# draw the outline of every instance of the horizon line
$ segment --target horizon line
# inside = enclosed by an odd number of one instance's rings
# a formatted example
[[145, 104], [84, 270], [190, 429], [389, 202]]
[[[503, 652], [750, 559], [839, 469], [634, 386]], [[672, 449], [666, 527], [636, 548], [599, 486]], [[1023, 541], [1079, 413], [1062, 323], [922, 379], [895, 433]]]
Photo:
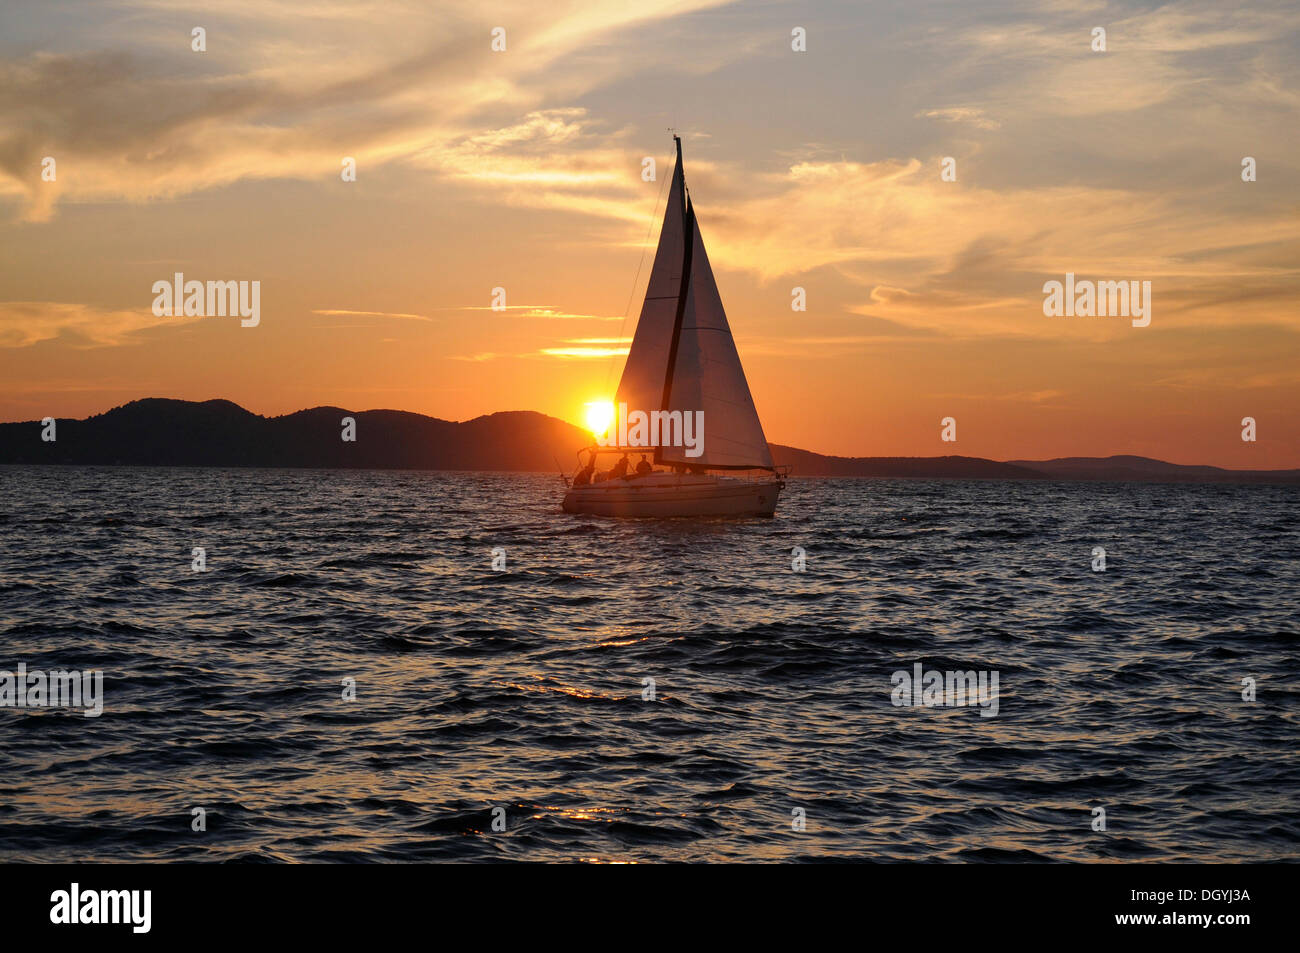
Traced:
[[[1134, 452], [1114, 452], [1103, 456], [1087, 455], [1056, 456], [1038, 459], [1023, 457], [1004, 460], [954, 453], [931, 456], [881, 455], [848, 455], [812, 450], [768, 439], [768, 445], [826, 458], [849, 460], [933, 460], [951, 458], [986, 461], [1010, 465], [1080, 460], [1104, 461], [1127, 457], [1145, 460], [1170, 466], [1203, 468], [1229, 473], [1283, 474], [1300, 472], [1300, 467], [1241, 469], [1202, 463], [1178, 463]], [[218, 397], [196, 400], [182, 398], [150, 396], [136, 398], [83, 418], [69, 417], [53, 418], [82, 422], [143, 401], [168, 401], [184, 404], [226, 403], [263, 420], [275, 420], [314, 410], [333, 409], [345, 411], [351, 414], [384, 413], [401, 413], [457, 425], [500, 414], [529, 413], [565, 424], [583, 433], [590, 432], [582, 425], [535, 410], [498, 410], [462, 420], [452, 420], [424, 413], [396, 408], [373, 408], [365, 410], [355, 410], [335, 404], [320, 404], [272, 416], [257, 412], [230, 398]], [[0, 426], [23, 424], [40, 425], [42, 419], [0, 421]]]

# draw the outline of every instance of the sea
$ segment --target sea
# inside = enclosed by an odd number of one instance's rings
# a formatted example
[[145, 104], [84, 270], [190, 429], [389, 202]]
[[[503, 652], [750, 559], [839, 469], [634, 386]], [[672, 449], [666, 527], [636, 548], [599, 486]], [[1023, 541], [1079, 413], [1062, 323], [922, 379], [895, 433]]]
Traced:
[[[1280, 486], [791, 479], [773, 519], [616, 520], [563, 514], [557, 474], [9, 466], [0, 468], [0, 665], [14, 687], [0, 711], [0, 860], [249, 862], [652, 861], [1259, 862], [1300, 858], [1300, 491]], [[16, 703], [18, 669], [102, 674], [99, 708]]]

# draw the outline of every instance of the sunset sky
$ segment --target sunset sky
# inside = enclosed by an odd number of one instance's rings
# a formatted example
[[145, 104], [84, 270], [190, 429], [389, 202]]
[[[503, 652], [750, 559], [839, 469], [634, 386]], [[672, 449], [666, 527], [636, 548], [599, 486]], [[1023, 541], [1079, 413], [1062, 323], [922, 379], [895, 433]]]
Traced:
[[[671, 126], [682, 134], [688, 186], [768, 440], [838, 455], [969, 455], [1005, 459], [1126, 453], [1239, 468], [1300, 467], [1300, 8], [1288, 2], [1017, 3], [444, 2], [229, 0], [218, 3], [6, 1], [0, 9], [0, 420], [87, 416], [140, 397], [227, 398], [267, 416], [318, 405], [409, 410], [458, 421], [501, 410], [536, 410], [581, 424], [586, 402], [612, 396], [641, 304], [672, 165]], [[156, 318], [151, 285], [179, 271], [194, 279], [261, 281], [261, 326], [242, 329], [238, 318]], [[1154, 317], [1145, 329], [1117, 317], [1044, 317], [1042, 285], [1069, 272], [1086, 279], [1151, 281]], [[958, 442], [940, 442], [941, 417], [957, 418]], [[642, 156], [657, 157], [658, 181], [642, 181]], [[1258, 420], [1258, 442], [1240, 440], [1244, 416]], [[357, 182], [341, 180], [342, 157], [356, 157]], [[806, 288], [808, 311], [791, 311], [793, 287]], [[1245, 156], [1256, 158], [1258, 182], [1241, 181]], [[956, 182], [940, 179], [943, 157], [956, 159]], [[205, 28], [207, 52], [191, 50], [193, 27]], [[807, 52], [791, 50], [793, 28], [806, 29]], [[505, 288], [508, 311], [490, 310], [496, 286]], [[41, 180], [45, 156], [56, 159], [56, 181]], [[496, 26], [505, 27], [506, 51], [491, 50]], [[1097, 26], [1106, 28], [1106, 52], [1091, 49]]]

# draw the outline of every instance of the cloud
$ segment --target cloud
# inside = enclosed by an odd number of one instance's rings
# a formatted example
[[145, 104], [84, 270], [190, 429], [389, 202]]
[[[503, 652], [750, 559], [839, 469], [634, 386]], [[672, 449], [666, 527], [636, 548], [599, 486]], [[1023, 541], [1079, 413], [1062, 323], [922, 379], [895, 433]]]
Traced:
[[978, 107], [965, 106], [961, 107], [947, 107], [920, 111], [915, 115], [919, 118], [928, 118], [955, 123], [965, 123], [984, 130], [995, 130], [1000, 128], [1000, 123], [986, 117], [983, 110]]
[[[528, 143], [561, 140], [567, 129], [565, 110], [535, 111], [550, 89], [538, 76], [620, 30], [722, 4], [725, 0], [646, 0], [632, 5], [618, 1], [497, 4], [492, 14], [508, 26], [508, 52], [492, 53], [488, 29], [471, 0], [431, 8], [425, 3], [384, 4], [384, 21], [376, 20], [374, 4], [343, 4], [316, 14], [283, 4], [222, 4], [208, 28], [208, 53], [190, 51], [188, 30], [159, 30], [150, 20], [137, 34], [124, 35], [114, 18], [94, 7], [79, 10], [81, 33], [98, 31], [127, 49], [45, 52], [0, 62], [0, 192], [23, 199], [26, 220], [48, 220], [58, 201], [149, 200], [168, 198], [249, 179], [292, 178], [325, 181], [338, 176], [342, 155], [354, 156], [360, 170], [395, 161], [428, 161], [452, 175], [471, 176], [474, 156], [499, 155]], [[589, 87], [636, 67], [609, 59], [567, 82]], [[521, 186], [539, 172], [501, 159], [487, 174]], [[533, 119], [504, 133], [484, 133], [502, 112], [532, 112]], [[40, 181], [40, 159], [48, 154], [58, 161], [57, 188]], [[550, 170], [561, 180], [600, 173], [595, 162], [584, 171]], [[354, 40], [361, 22], [376, 41], [360, 46]]]
[[555, 358], [566, 360], [619, 357], [626, 356], [629, 352], [631, 339], [623, 337], [615, 338], [582, 338], [565, 341], [562, 346], [540, 348], [534, 352], [518, 353], [482, 352], [469, 355], [451, 356], [451, 360], [482, 362], [510, 358], [520, 359]]
[[[1057, 334], [1041, 320], [1041, 284], [1068, 271], [1095, 278], [1153, 280], [1159, 320], [1296, 322], [1300, 236], [1295, 187], [1276, 186], [1278, 202], [1253, 206], [1235, 174], [1236, 150], [1265, 156], [1261, 174], [1283, 184], [1295, 180], [1294, 115], [1300, 104], [1292, 39], [1300, 16], [1288, 3], [1260, 3], [1242, 11], [1194, 0], [1180, 5], [1095, 4], [1083, 21], [1072, 4], [946, 9], [942, 19], [897, 17], [899, 45], [928, 75], [898, 83], [896, 126], [913, 127], [920, 145], [887, 150], [853, 132], [816, 149], [802, 142], [754, 150], [715, 135], [704, 157], [688, 157], [688, 175], [714, 268], [743, 271], [763, 282], [812, 274], [857, 294], [845, 309], [883, 325], [860, 334]], [[210, 54], [199, 54], [152, 13], [175, 8], [161, 0], [134, 0], [133, 32], [87, 7], [110, 49], [30, 53], [0, 63], [0, 192], [20, 197], [28, 220], [49, 220], [61, 202], [158, 200], [248, 179], [290, 178], [336, 183], [341, 155], [356, 156], [361, 172], [394, 162], [452, 185], [468, 202], [587, 215], [594, 223], [581, 239], [599, 246], [639, 245], [669, 169], [660, 164], [658, 184], [641, 182], [635, 111], [608, 91], [629, 80], [646, 97], [638, 71], [686, 61], [700, 75], [743, 55], [771, 71], [773, 60], [747, 35], [725, 48], [638, 43], [658, 21], [657, 41], [674, 35], [667, 21], [722, 5], [714, 0], [499, 5], [493, 11], [509, 32], [507, 53], [491, 53], [487, 25], [473, 3], [395, 5], [391, 26], [375, 25], [375, 2], [343, 2], [301, 13], [294, 3], [241, 0], [223, 7], [209, 30]], [[622, 321], [562, 304], [510, 306], [510, 318]], [[123, 338], [90, 329], [123, 320], [51, 312], [55, 328], [88, 341]], [[326, 311], [325, 315], [430, 320], [426, 314]], [[946, 153], [957, 157], [958, 182], [941, 182], [937, 162]], [[1092, 21], [1108, 27], [1108, 53], [1090, 52]], [[38, 179], [44, 154], [59, 160], [57, 183]], [[1209, 186], [1185, 171], [1199, 163], [1222, 177]], [[1206, 141], [1206, 115], [1215, 117], [1216, 141]], [[25, 341], [31, 333], [10, 328], [5, 341]], [[362, 23], [376, 42], [354, 42]]]
[[541, 349], [539, 353], [545, 356], [570, 359], [606, 358], [610, 357], [625, 356], [629, 353], [629, 347], [599, 347], [569, 346], [568, 347], [550, 348]]
[[484, 306], [468, 306], [439, 309], [443, 310], [461, 312], [488, 311], [521, 318], [568, 320], [623, 321], [624, 316], [597, 315], [567, 312], [552, 305], [509, 305], [500, 307]]
[[108, 309], [80, 303], [37, 301], [0, 301], [0, 347], [9, 348], [27, 347], [45, 340], [60, 339], [70, 346], [84, 348], [121, 345], [128, 342], [135, 332], [165, 324], [176, 326], [187, 322], [172, 318], [160, 319], [149, 309]]
[[332, 309], [317, 309], [310, 313], [325, 316], [365, 316], [409, 320], [427, 321], [431, 322], [436, 320], [425, 315], [406, 313], [374, 311], [363, 311]]
[[562, 347], [543, 348], [538, 353], [547, 357], [566, 359], [608, 358], [626, 356], [630, 351], [631, 338], [625, 337], [613, 338], [583, 338], [567, 340]]

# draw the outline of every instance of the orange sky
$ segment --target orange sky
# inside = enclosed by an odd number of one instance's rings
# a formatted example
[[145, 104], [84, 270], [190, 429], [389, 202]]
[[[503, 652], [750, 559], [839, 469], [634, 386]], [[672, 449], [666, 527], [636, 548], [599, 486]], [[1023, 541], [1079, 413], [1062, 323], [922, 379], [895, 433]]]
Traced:
[[[688, 185], [768, 439], [837, 455], [971, 455], [1002, 459], [1127, 453], [1240, 468], [1300, 467], [1300, 122], [1299, 11], [1293, 5], [995, 4], [752, 6], [720, 2], [503, 4], [386, 5], [235, 0], [212, 15], [160, 0], [114, 3], [8, 3], [0, 13], [0, 420], [89, 415], [139, 397], [228, 398], [265, 415], [319, 405], [405, 409], [451, 419], [529, 408], [581, 423], [584, 402], [613, 394], [650, 266], [675, 126], [683, 135]], [[1042, 285], [1069, 272], [1088, 279], [1151, 281], [1154, 319], [1143, 329], [1120, 317], [1044, 317]], [[179, 270], [189, 278], [261, 281], [261, 320], [154, 317], [152, 285]], [[939, 441], [945, 416], [958, 419], [957, 443]], [[658, 181], [641, 181], [642, 157], [658, 158]], [[357, 158], [357, 182], [340, 180], [342, 156]], [[505, 287], [509, 311], [490, 311], [492, 288]], [[1241, 181], [1242, 157], [1256, 158], [1258, 182]], [[504, 24], [508, 49], [492, 52], [490, 30]], [[1240, 440], [1244, 416], [1258, 420], [1258, 441]], [[790, 310], [793, 287], [806, 288], [808, 311]], [[207, 52], [191, 50], [191, 28], [206, 28]], [[807, 52], [790, 50], [793, 27], [807, 30]], [[1107, 28], [1107, 51], [1090, 49], [1095, 25]], [[56, 158], [57, 180], [41, 181], [43, 157]], [[956, 159], [956, 182], [940, 179], [943, 157]]]

